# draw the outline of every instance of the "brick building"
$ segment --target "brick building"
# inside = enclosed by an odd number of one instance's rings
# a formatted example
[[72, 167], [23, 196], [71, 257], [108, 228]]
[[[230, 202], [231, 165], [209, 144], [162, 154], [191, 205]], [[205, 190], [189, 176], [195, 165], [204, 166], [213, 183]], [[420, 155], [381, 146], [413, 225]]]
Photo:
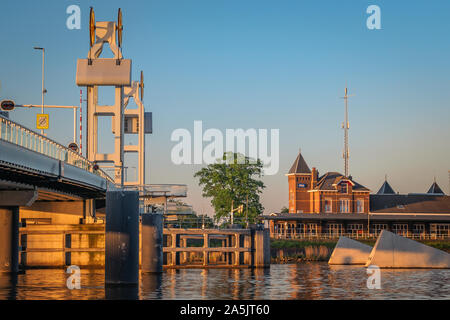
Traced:
[[353, 180], [351, 176], [347, 177], [337, 172], [328, 172], [319, 177], [319, 173], [314, 166], [311, 171], [300, 152], [297, 157], [287, 175], [289, 188], [289, 213], [368, 213], [369, 207], [369, 198], [370, 190]]
[[272, 238], [298, 238], [322, 235], [327, 236], [335, 236], [344, 235], [356, 237], [371, 236], [376, 236], [384, 229], [406, 236], [417, 238], [450, 237], [450, 197], [445, 194], [435, 181], [426, 193], [402, 194], [396, 193], [386, 179], [376, 194], [370, 194], [370, 190], [354, 180], [351, 176], [347, 177], [337, 172], [327, 172], [321, 176], [315, 167], [310, 170], [303, 156], [299, 153], [287, 175], [289, 188], [289, 213], [273, 213], [262, 217], [267, 222]]

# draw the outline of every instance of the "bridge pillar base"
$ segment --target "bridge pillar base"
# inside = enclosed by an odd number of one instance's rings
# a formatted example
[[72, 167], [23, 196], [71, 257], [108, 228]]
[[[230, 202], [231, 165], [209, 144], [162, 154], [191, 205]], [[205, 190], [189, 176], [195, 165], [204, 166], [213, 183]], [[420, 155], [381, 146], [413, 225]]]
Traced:
[[19, 207], [0, 207], [0, 272], [6, 272], [17, 273], [19, 270]]
[[128, 191], [121, 190], [117, 191], [108, 191], [106, 195], [106, 215], [105, 238], [105, 285], [138, 284], [139, 278], [139, 195], [138, 191]]
[[142, 236], [141, 241], [142, 259], [141, 272], [160, 273], [163, 271], [163, 216], [160, 214], [142, 214]]

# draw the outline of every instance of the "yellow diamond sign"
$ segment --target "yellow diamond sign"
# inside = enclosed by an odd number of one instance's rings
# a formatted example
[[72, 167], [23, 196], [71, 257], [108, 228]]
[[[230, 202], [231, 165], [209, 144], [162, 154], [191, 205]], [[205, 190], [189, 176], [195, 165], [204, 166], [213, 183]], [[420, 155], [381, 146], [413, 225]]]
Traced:
[[37, 114], [36, 123], [36, 128], [39, 129], [48, 129], [49, 127], [49, 115], [47, 114]]

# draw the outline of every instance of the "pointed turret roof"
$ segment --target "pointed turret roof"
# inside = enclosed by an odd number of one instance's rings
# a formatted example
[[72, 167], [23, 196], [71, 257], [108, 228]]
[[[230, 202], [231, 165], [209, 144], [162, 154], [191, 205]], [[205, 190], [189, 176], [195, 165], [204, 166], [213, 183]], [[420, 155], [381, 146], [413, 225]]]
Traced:
[[390, 185], [387, 181], [386, 179], [385, 181], [378, 191], [377, 193], [378, 195], [391, 194], [396, 194], [392, 187]]
[[440, 188], [436, 182], [434, 182], [429, 189], [427, 193], [430, 194], [444, 194], [444, 193], [441, 188]]
[[307, 174], [311, 173], [311, 170], [309, 168], [300, 152], [299, 153], [290, 170], [289, 169], [289, 174]]

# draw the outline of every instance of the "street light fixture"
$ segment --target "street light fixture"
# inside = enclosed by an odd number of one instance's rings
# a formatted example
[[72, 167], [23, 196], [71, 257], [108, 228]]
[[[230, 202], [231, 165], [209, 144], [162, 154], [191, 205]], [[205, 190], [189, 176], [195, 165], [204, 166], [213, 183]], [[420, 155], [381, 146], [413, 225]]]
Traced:
[[[41, 113], [44, 114], [44, 94], [47, 92], [44, 87], [44, 74], [45, 56], [45, 49], [42, 47], [34, 47], [35, 50], [42, 50], [42, 100], [41, 109]], [[41, 132], [42, 136], [44, 134], [44, 130], [42, 129], [41, 128]]]

